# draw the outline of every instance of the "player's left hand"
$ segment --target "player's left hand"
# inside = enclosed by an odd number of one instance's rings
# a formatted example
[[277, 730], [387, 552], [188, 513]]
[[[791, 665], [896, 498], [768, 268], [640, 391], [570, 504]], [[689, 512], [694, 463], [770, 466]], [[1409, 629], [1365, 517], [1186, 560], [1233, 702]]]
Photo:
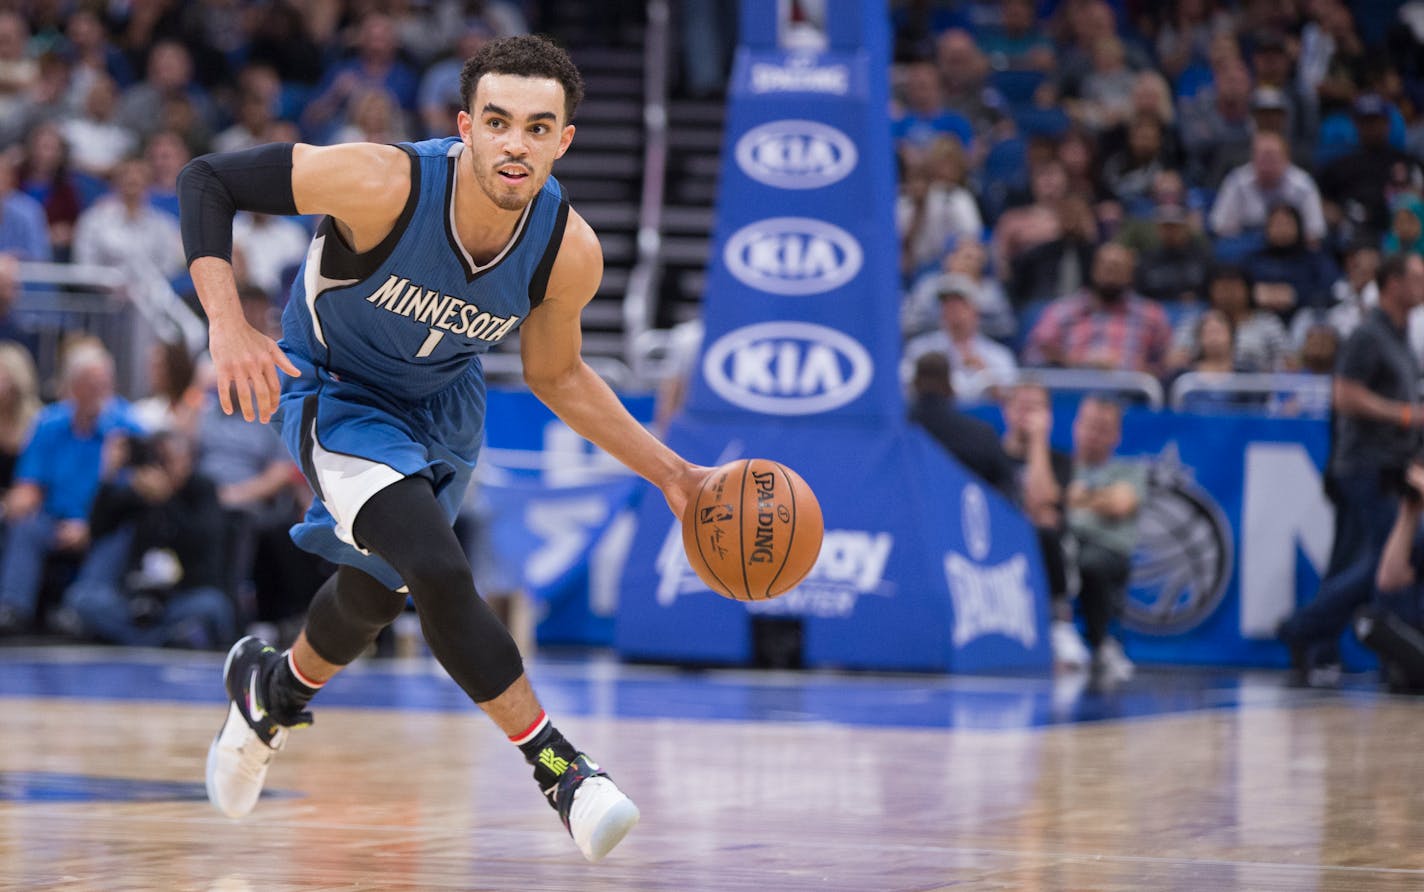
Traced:
[[676, 478], [661, 487], [668, 504], [675, 516], [681, 519], [688, 503], [692, 501], [704, 480], [713, 472], [714, 468], [692, 465], [688, 465]]

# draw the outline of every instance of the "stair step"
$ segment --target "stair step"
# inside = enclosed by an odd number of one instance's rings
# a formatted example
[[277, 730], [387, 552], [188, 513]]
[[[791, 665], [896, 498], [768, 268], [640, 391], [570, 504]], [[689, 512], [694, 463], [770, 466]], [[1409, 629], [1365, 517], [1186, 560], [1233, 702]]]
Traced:
[[662, 248], [662, 258], [667, 263], [688, 266], [705, 266], [710, 256], [710, 238], [685, 236], [683, 237], [668, 237], [663, 239]]
[[606, 228], [614, 228], [628, 230], [636, 230], [638, 223], [639, 209], [637, 204], [621, 202], [614, 203], [589, 201], [579, 203], [577, 210], [595, 230], [601, 232]]
[[636, 203], [639, 199], [641, 187], [640, 183], [617, 179], [600, 179], [579, 175], [567, 176], [560, 170], [556, 170], [556, 174], [567, 190], [575, 208], [582, 212], [583, 204], [593, 202], [631, 202]]
[[640, 126], [597, 123], [579, 127], [575, 137], [575, 144], [582, 149], [613, 150], [641, 153], [645, 144], [645, 138]]
[[677, 99], [668, 104], [669, 123], [682, 124], [697, 124], [710, 125], [719, 129], [723, 126], [725, 117], [725, 103], [719, 100], [699, 100]]
[[605, 47], [576, 48], [570, 52], [571, 58], [585, 75], [590, 71], [603, 72], [633, 73], [641, 76], [644, 66], [644, 53], [640, 47], [621, 48]]
[[643, 164], [641, 155], [624, 152], [602, 152], [595, 150], [579, 151], [576, 147], [556, 163], [559, 177], [572, 176], [586, 176], [592, 178], [619, 178], [641, 182]]
[[722, 146], [722, 131], [718, 129], [687, 127], [670, 125], [668, 132], [668, 144], [671, 149], [678, 150], [709, 153], [713, 158], [719, 157]]
[[583, 72], [586, 93], [604, 98], [617, 97], [642, 97], [644, 92], [644, 80], [641, 74], [626, 74], [595, 72]]
[[578, 108], [575, 121], [581, 127], [589, 120], [626, 123], [641, 126], [643, 112], [641, 100], [627, 98], [600, 98], [586, 98]]
[[706, 206], [682, 205], [668, 205], [663, 208], [662, 218], [664, 231], [682, 234], [696, 234], [707, 235], [712, 229], [715, 222], [715, 213], [712, 207]]

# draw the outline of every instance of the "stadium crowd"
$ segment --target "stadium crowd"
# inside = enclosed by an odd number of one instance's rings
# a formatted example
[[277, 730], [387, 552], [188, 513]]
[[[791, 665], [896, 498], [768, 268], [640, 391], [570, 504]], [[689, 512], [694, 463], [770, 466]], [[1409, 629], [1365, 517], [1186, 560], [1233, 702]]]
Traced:
[[[960, 390], [970, 396], [1020, 365], [1146, 372], [1169, 384], [1184, 371], [1330, 373], [1337, 348], [1378, 300], [1377, 273], [1383, 255], [1424, 249], [1424, 21], [1419, 4], [1357, 4], [1363, 21], [1341, 0], [1125, 2], [1004, 0], [996, 3], [905, 2], [898, 11], [894, 132], [902, 174], [898, 204], [908, 361], [932, 349], [945, 352]], [[1255, 407], [1324, 413], [1329, 406], [1263, 398]], [[1413, 312], [1408, 329], [1412, 349], [1424, 356], [1424, 311]]]

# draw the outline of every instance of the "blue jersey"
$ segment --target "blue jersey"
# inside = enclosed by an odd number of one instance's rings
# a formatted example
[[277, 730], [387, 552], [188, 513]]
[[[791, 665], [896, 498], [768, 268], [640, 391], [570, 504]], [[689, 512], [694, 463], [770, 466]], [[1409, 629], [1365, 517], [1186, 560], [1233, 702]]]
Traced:
[[293, 287], [283, 318], [283, 348], [344, 378], [365, 384], [399, 399], [418, 400], [443, 391], [467, 373], [480, 355], [509, 335], [541, 300], [564, 232], [569, 205], [561, 185], [552, 176], [523, 212], [506, 247], [485, 265], [476, 264], [457, 238], [453, 215], [458, 159], [465, 146], [456, 136], [398, 146], [411, 155], [410, 197], [389, 236], [364, 254], [352, 251], [330, 217], [321, 221]]

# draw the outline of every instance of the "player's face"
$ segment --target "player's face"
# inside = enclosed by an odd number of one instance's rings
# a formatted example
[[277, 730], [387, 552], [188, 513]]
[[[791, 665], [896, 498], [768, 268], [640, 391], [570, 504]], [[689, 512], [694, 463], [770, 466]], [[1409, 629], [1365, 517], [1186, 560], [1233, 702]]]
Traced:
[[471, 113], [459, 112], [458, 123], [460, 134], [467, 147], [477, 182], [492, 202], [504, 210], [518, 210], [530, 203], [549, 177], [554, 162], [568, 149], [575, 127], [564, 122], [565, 97], [562, 85], [554, 79], [501, 74], [486, 74], [479, 79], [471, 103]]

